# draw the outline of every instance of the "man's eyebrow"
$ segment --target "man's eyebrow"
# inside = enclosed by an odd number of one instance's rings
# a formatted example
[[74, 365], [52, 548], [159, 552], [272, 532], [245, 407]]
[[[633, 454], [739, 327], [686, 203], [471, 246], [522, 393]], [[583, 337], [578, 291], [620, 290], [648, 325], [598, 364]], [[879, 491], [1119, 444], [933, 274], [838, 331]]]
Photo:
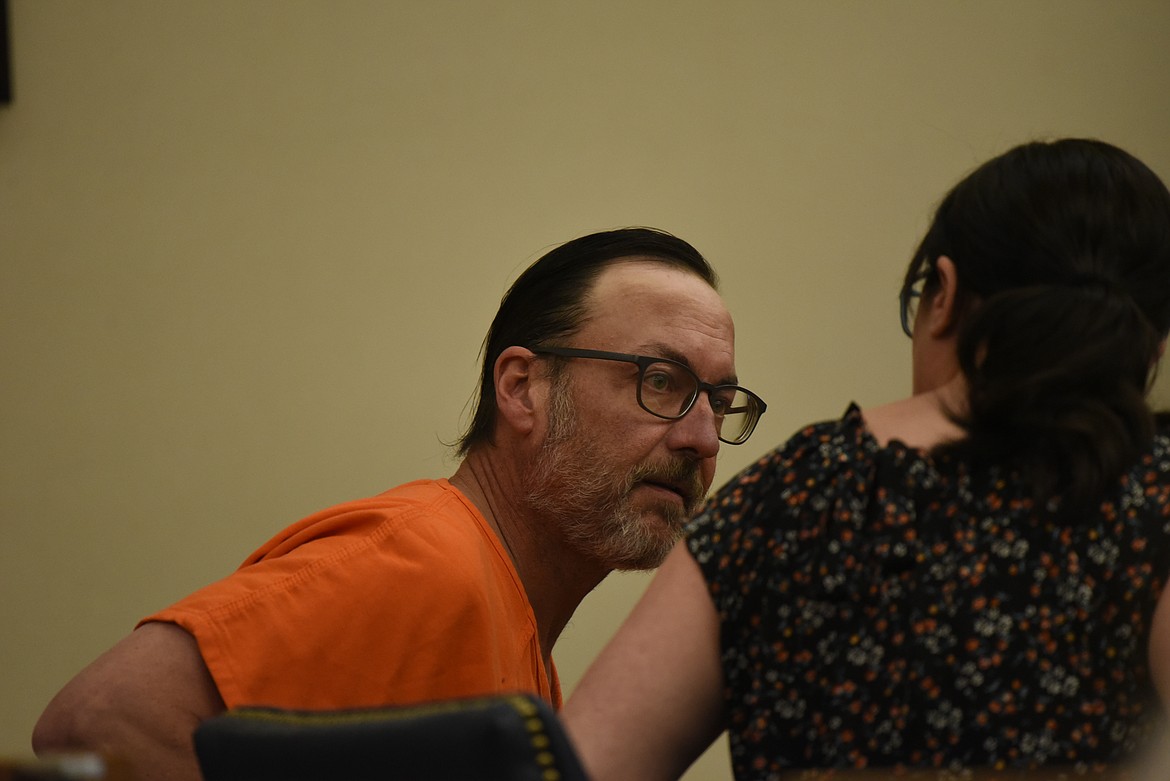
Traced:
[[[659, 343], [651, 343], [640, 347], [641, 354], [670, 359], [685, 366], [698, 374], [688, 357], [670, 346]], [[738, 385], [738, 379], [734, 374], [709, 383], [716, 386], [725, 385]]]

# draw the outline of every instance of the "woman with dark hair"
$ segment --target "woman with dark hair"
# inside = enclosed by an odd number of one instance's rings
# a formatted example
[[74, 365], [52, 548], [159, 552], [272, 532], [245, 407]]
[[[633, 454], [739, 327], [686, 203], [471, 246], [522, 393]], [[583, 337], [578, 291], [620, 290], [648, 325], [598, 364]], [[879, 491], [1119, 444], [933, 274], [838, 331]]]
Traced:
[[852, 404], [841, 420], [810, 425], [740, 474], [712, 498], [660, 571], [626, 624], [584, 678], [564, 711], [586, 766], [597, 780], [676, 778], [723, 729], [729, 730], [736, 779], [774, 779], [793, 768], [1092, 766], [1122, 761], [1138, 747], [1158, 709], [1152, 684], [1170, 665], [1149, 648], [1170, 648], [1170, 605], [1154, 619], [1170, 561], [1170, 429], [1160, 425], [1145, 398], [1170, 325], [1170, 192], [1144, 164], [1120, 149], [1098, 141], [1069, 139], [1019, 146], [977, 168], [946, 196], [907, 271], [900, 298], [903, 327], [913, 340], [913, 396], [865, 411]]

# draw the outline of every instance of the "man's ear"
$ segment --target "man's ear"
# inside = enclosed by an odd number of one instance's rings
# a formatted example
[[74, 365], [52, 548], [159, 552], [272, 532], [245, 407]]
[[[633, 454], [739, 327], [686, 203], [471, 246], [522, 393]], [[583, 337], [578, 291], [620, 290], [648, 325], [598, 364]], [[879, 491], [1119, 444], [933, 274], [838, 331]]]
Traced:
[[522, 435], [530, 433], [536, 424], [536, 412], [541, 391], [535, 364], [537, 357], [531, 350], [517, 346], [510, 346], [501, 353], [494, 365], [494, 380], [499, 424], [508, 426]]
[[959, 311], [959, 294], [957, 270], [953, 261], [947, 256], [943, 255], [938, 257], [934, 267], [937, 279], [936, 288], [927, 300], [922, 301], [922, 306], [926, 309], [928, 333], [935, 338], [947, 336], [958, 327]]

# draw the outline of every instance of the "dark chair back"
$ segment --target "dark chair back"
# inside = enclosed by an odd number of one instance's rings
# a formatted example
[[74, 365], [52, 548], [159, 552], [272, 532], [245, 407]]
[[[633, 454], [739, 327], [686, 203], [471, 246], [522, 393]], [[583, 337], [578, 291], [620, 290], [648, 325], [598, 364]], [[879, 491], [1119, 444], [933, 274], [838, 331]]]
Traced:
[[556, 715], [548, 704], [533, 695], [519, 694], [439, 702], [395, 708], [318, 712], [257, 708], [233, 709], [200, 725], [195, 734], [195, 747], [205, 781], [490, 781], [588, 781]]

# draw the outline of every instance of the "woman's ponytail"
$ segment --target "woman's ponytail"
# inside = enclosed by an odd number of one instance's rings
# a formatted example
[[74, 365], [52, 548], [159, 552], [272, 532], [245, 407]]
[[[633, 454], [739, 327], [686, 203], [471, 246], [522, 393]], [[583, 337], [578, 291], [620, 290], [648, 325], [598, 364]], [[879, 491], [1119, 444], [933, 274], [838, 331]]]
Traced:
[[969, 386], [968, 409], [958, 420], [969, 433], [966, 439], [941, 449], [964, 454], [975, 465], [1010, 464], [1025, 473], [1041, 506], [1059, 495], [1062, 512], [1087, 510], [1149, 447], [1154, 433], [1154, 419], [1145, 399], [1159, 347], [1160, 336], [1125, 290], [1103, 277], [1077, 277], [1062, 283], [1013, 288], [994, 295], [972, 309], [960, 332], [959, 360]]
[[933, 269], [939, 257], [948, 256], [956, 267], [959, 320], [958, 358], [969, 387], [968, 408], [955, 415], [968, 436], [939, 450], [963, 454], [978, 465], [1013, 464], [1028, 474], [1040, 506], [1053, 504], [1070, 513], [1096, 503], [1151, 444], [1155, 423], [1145, 397], [1170, 324], [1170, 191], [1146, 165], [1121, 149], [1096, 140], [1067, 139], [1019, 146], [977, 168], [944, 197], [905, 277], [903, 302], [913, 284], [926, 279], [925, 296], [931, 293]]

